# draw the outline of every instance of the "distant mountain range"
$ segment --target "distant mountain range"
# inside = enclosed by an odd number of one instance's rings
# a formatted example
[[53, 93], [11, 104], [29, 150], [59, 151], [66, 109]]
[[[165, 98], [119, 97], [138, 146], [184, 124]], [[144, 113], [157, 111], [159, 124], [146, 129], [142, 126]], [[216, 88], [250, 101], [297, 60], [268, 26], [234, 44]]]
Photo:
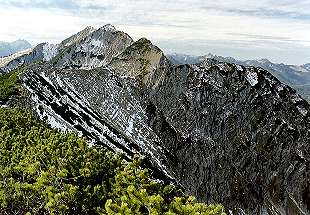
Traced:
[[21, 51], [27, 49], [31, 48], [32, 46], [28, 41], [19, 39], [13, 42], [6, 42], [0, 41], [0, 57], [3, 57], [11, 55]]
[[177, 65], [186, 64], [195, 64], [200, 63], [208, 59], [213, 59], [220, 62], [224, 62], [248, 66], [260, 67], [271, 72], [275, 76], [282, 82], [288, 85], [297, 90], [297, 92], [309, 101], [310, 99], [310, 63], [302, 65], [288, 65], [281, 63], [279, 64], [273, 63], [267, 59], [253, 60], [246, 60], [244, 61], [235, 59], [231, 57], [224, 57], [211, 54], [210, 53], [206, 55], [202, 56], [198, 56], [175, 53], [173, 54], [167, 55], [168, 59], [173, 63]]

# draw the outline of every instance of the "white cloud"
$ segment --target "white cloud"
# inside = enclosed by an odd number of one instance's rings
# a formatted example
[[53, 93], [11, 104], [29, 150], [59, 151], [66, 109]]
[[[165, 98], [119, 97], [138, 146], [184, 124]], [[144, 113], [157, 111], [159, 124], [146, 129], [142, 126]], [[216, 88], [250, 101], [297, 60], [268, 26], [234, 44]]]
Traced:
[[[89, 25], [99, 27], [107, 23], [113, 24], [120, 29], [128, 33], [136, 39], [146, 37], [154, 41], [161, 47], [170, 52], [175, 51], [181, 51], [189, 53], [204, 54], [216, 47], [220, 47], [219, 50], [225, 50], [221, 43], [229, 50], [236, 50], [235, 56], [249, 56], [241, 51], [244, 49], [252, 51], [258, 57], [272, 57], [277, 61], [302, 63], [310, 60], [310, 56], [292, 54], [292, 47], [298, 48], [303, 53], [310, 50], [310, 2], [306, 0], [295, 1], [291, 0], [284, 0], [280, 1], [274, 0], [221, 0], [213, 1], [191, 0], [181, 0], [177, 1], [167, 0], [148, 1], [142, 0], [52, 0], [32, 0], [14, 1], [0, 0], [0, 4], [4, 6], [0, 8], [0, 19], [3, 20], [0, 30], [1, 40], [12, 40], [23, 37], [33, 43], [46, 41], [57, 42]], [[270, 55], [273, 50], [279, 50], [287, 54], [277, 58]], [[183, 44], [187, 41], [195, 44], [199, 42], [207, 45], [200, 46], [210, 50], [203, 50], [195, 45]], [[267, 49], [265, 56], [258, 49]], [[178, 48], [173, 50], [168, 47]], [[180, 45], [171, 45], [176, 43]]]

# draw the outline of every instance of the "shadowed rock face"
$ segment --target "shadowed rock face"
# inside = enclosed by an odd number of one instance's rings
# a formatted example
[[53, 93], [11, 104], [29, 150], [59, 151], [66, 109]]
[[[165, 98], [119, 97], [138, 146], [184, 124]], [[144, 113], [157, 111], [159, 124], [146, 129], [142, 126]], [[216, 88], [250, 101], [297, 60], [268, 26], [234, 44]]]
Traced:
[[[102, 60], [103, 64], [90, 64], [86, 59], [81, 65], [89, 70], [75, 69], [79, 67], [71, 51], [66, 56], [60, 55], [49, 63], [42, 63], [28, 67], [23, 77], [23, 85], [30, 93], [31, 106], [40, 117], [46, 119], [53, 127], [78, 131], [88, 138], [91, 143], [104, 145], [114, 151], [123, 151], [129, 160], [135, 152], [146, 157], [146, 165], [152, 169], [156, 178], [172, 181], [183, 186], [186, 192], [196, 196], [200, 201], [223, 203], [227, 209], [239, 214], [308, 214], [310, 207], [309, 167], [309, 148], [310, 130], [309, 119], [310, 107], [293, 89], [282, 84], [273, 76], [265, 70], [208, 60], [200, 64], [173, 66], [159, 49], [152, 45], [150, 41], [143, 39], [131, 44], [130, 39], [124, 37], [126, 42], [122, 45], [122, 39], [115, 39], [117, 45], [112, 54]], [[91, 33], [91, 39], [98, 33], [101, 41], [109, 43], [115, 32], [110, 25], [105, 28]], [[78, 43], [91, 47], [91, 42], [86, 37]], [[94, 47], [86, 50], [86, 56], [96, 52]], [[104, 46], [100, 46], [101, 53], [112, 53]], [[92, 69], [88, 67], [106, 65], [107, 67]]]
[[150, 125], [162, 140], [165, 148], [177, 158], [170, 166], [177, 175], [177, 179], [188, 191], [202, 201], [209, 201], [222, 202], [229, 208], [238, 207], [243, 208], [247, 212], [257, 212], [272, 205], [284, 214], [286, 210], [292, 210], [295, 203], [309, 208], [309, 144], [310, 139], [309, 130], [309, 104], [302, 99], [290, 88], [281, 84], [278, 80], [265, 70], [253, 68], [248, 68], [221, 63], [216, 65], [201, 65], [183, 66], [163, 68], [166, 72], [165, 79], [154, 89], [146, 89], [149, 105], [148, 112]]

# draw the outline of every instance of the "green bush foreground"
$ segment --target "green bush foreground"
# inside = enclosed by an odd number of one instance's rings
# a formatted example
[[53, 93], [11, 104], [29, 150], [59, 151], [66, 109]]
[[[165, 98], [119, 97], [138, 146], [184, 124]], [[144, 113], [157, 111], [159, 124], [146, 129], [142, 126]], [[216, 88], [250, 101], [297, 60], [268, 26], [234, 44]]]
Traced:
[[5, 101], [9, 99], [10, 97], [18, 92], [19, 88], [18, 84], [19, 76], [23, 68], [20, 68], [8, 73], [0, 74], [0, 101]]

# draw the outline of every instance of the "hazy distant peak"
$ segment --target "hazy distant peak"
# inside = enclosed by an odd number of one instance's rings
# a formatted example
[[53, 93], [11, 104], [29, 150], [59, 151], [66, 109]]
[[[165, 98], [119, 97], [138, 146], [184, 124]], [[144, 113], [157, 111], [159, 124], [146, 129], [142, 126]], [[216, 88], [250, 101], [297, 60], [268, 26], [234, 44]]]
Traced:
[[265, 58], [261, 59], [259, 59], [258, 62], [264, 64], [270, 64], [271, 62], [271, 61]]
[[24, 44], [28, 46], [32, 46], [31, 45], [27, 40], [23, 39], [19, 39], [11, 43], [20, 44]]
[[207, 53], [209, 54], [205, 55], [205, 58], [213, 58], [217, 56], [211, 53]]
[[0, 40], [0, 57], [8, 56], [14, 54], [23, 50], [31, 48], [32, 46], [29, 42], [23, 39], [18, 39], [18, 40], [11, 42], [1, 42]]

